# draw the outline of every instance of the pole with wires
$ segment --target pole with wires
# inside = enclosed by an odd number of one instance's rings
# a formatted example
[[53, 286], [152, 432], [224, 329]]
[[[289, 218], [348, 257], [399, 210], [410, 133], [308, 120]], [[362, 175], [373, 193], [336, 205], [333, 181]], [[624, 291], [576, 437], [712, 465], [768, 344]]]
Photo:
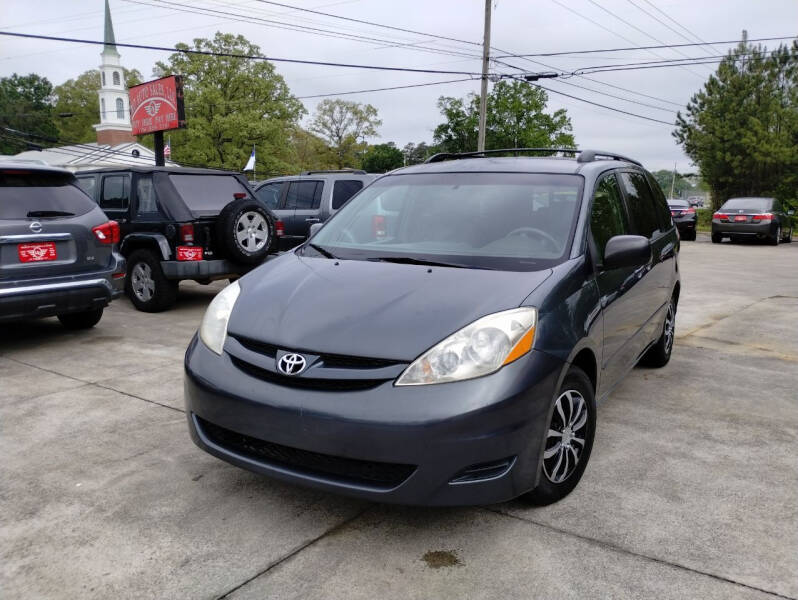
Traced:
[[674, 162], [674, 167], [672, 177], [672, 183], [670, 193], [670, 198], [674, 198], [674, 191], [676, 172], [676, 162]]
[[488, 76], [490, 53], [491, 8], [492, 0], [485, 0], [484, 34], [482, 63], [481, 84], [481, 89], [479, 113], [479, 121], [478, 144], [477, 151], [484, 151], [485, 147], [486, 125], [487, 98]]

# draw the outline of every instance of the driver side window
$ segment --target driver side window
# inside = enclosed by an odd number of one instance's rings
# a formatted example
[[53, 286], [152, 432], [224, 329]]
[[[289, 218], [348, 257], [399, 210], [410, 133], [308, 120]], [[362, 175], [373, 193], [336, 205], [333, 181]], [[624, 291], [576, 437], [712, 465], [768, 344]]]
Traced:
[[621, 197], [618, 182], [614, 173], [601, 178], [596, 187], [591, 212], [590, 225], [592, 240], [599, 262], [603, 261], [605, 248], [609, 239], [615, 236], [630, 234], [630, 229], [628, 219]]

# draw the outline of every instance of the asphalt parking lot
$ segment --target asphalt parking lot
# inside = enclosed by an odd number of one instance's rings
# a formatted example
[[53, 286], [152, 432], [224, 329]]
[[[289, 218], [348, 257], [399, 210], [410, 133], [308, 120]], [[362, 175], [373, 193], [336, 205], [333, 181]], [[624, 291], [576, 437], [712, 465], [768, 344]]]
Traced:
[[670, 364], [663, 370], [636, 368], [600, 408], [592, 459], [578, 488], [562, 502], [546, 508], [532, 508], [520, 501], [477, 508], [431, 509], [382, 506], [294, 487], [237, 469], [198, 450], [188, 438], [182, 400], [182, 356], [208, 302], [221, 285], [183, 284], [177, 308], [155, 315], [136, 312], [125, 298], [114, 303], [93, 331], [68, 333], [53, 319], [0, 328], [0, 595], [4, 598], [232, 598], [596, 598], [798, 598], [798, 245], [710, 244], [702, 234], [697, 243], [682, 243], [681, 265], [683, 288], [677, 319], [677, 344]]

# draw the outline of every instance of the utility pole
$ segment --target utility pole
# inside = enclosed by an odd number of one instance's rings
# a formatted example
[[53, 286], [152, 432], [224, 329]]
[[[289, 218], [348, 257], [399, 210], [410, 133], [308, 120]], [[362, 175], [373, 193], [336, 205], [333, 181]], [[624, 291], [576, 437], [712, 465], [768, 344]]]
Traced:
[[672, 176], [672, 182], [670, 194], [670, 198], [673, 198], [676, 172], [676, 161], [674, 164], [674, 168]]
[[491, 17], [491, 4], [493, 0], [485, 0], [485, 7], [484, 32], [481, 86], [478, 141], [478, 151], [484, 151], [485, 147], [486, 119], [488, 78], [490, 45]]

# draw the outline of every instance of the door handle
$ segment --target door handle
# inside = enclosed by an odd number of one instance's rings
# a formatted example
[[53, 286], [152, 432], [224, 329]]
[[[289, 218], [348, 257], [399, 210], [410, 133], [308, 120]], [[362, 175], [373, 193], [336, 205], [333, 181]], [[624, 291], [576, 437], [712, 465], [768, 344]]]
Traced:
[[318, 223], [322, 221], [318, 218], [306, 218], [305, 221], [309, 223]]

